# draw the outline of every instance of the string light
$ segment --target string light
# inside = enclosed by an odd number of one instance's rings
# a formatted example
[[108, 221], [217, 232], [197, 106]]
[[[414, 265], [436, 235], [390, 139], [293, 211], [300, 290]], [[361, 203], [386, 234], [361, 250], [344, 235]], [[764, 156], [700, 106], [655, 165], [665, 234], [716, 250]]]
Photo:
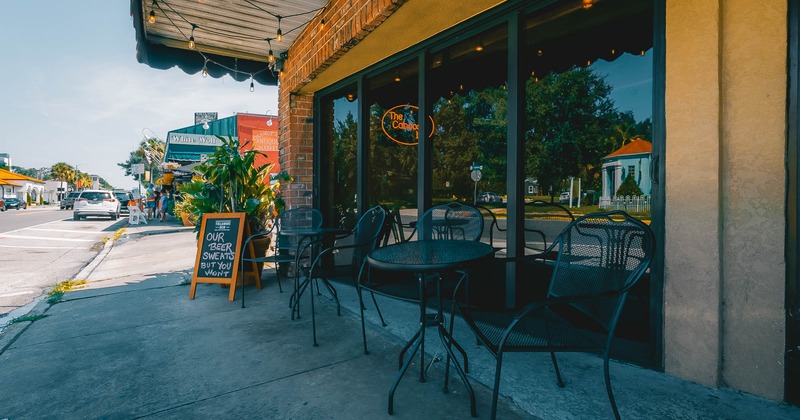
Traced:
[[267, 41], [269, 46], [268, 57], [267, 56], [269, 64], [274, 64], [275, 62], [275, 57], [273, 51], [271, 47], [271, 39], [268, 38]]
[[324, 30], [326, 25], [326, 22], [324, 18], [322, 18], [320, 22], [319, 28], [320, 30]]
[[591, 8], [593, 4], [593, 0], [582, 0], [582, 7], [583, 9], [587, 9]]
[[188, 48], [194, 50], [196, 46], [195, 41], [193, 35], [194, 31], [197, 26], [198, 25], [192, 24], [192, 28], [191, 33], [188, 44]]
[[153, 0], [150, 13], [149, 12], [148, 22], [152, 24], [155, 23], [156, 19], [154, 9], [155, 11], [156, 4], [156, 0]]
[[[216, 65], [234, 74], [241, 75], [249, 75], [251, 80], [251, 91], [254, 91], [254, 76], [269, 70], [277, 79], [283, 76], [283, 64], [288, 58], [285, 52], [280, 52], [280, 62], [276, 57], [271, 45], [271, 40], [282, 41], [284, 36], [305, 26], [318, 15], [325, 11], [325, 7], [290, 15], [281, 16], [264, 9], [257, 4], [250, 0], [242, 0], [255, 8], [277, 19], [278, 26], [275, 38], [259, 38], [268, 41], [269, 46], [267, 59], [268, 65], [261, 70], [251, 73], [241, 71], [237, 68], [232, 68], [211, 59], [204, 53], [198, 50], [194, 35], [195, 29], [202, 29], [206, 32], [213, 34], [247, 40], [255, 40], [260, 39], [222, 29], [205, 27], [191, 22], [165, 0], [160, 3], [156, 0], [152, 0], [151, 12], [147, 15], [145, 22], [154, 23], [156, 19], [155, 14], [155, 8], [159, 9], [163, 15], [178, 32], [185, 37], [185, 33], [175, 21], [178, 20], [191, 25], [191, 31], [187, 44], [188, 48], [200, 54], [204, 61], [202, 72], [202, 77], [207, 77], [209, 63]], [[313, 14], [312, 18], [284, 32], [282, 28], [282, 19]], [[325, 19], [321, 17], [320, 26], [324, 27], [326, 23]], [[173, 19], [170, 15], [175, 15], [180, 19]]]

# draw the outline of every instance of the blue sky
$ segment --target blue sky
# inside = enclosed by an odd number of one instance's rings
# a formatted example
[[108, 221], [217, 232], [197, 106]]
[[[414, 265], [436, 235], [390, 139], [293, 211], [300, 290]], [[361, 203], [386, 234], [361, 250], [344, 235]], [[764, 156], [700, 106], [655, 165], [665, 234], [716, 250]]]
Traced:
[[255, 92], [249, 92], [249, 82], [237, 82], [227, 76], [219, 79], [186, 74], [181, 69], [157, 70], [137, 62], [135, 34], [129, 9], [129, 1], [87, 0], [68, 2], [53, 0], [3, 2], [4, 23], [0, 27], [0, 54], [3, 64], [0, 68], [0, 120], [5, 132], [0, 141], [0, 151], [11, 154], [12, 165], [28, 168], [49, 167], [60, 161], [79, 166], [80, 171], [101, 176], [117, 188], [133, 188], [137, 183], [115, 164], [125, 161], [143, 138], [142, 132], [155, 134], [163, 141], [168, 131], [194, 124], [194, 112], [218, 112], [221, 119], [240, 112], [277, 114], [277, 87], [256, 85]]

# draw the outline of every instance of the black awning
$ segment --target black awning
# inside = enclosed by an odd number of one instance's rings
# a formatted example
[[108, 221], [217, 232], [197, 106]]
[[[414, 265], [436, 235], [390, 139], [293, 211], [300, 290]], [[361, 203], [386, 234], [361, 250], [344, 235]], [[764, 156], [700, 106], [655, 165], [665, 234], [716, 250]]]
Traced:
[[196, 74], [202, 71], [207, 59], [216, 64], [206, 66], [208, 75], [215, 78], [219, 78], [227, 74], [235, 80], [242, 82], [247, 81], [253, 74], [253, 80], [259, 84], [277, 86], [278, 82], [278, 72], [269, 71], [267, 62], [258, 61], [215, 54], [204, 52], [205, 57], [196, 51], [172, 47], [151, 42], [147, 38], [142, 10], [142, 0], [132, 0], [130, 9], [136, 36], [136, 57], [138, 62], [147, 65], [151, 68], [165, 70], [176, 66], [188, 74]]

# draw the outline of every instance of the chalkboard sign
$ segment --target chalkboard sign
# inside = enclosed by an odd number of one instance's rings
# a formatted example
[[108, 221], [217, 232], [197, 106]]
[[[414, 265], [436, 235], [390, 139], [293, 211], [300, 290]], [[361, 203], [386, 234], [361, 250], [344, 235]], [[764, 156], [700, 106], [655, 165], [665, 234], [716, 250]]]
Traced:
[[212, 213], [214, 214], [203, 214], [198, 241], [198, 247], [190, 291], [190, 299], [194, 299], [197, 283], [216, 283], [229, 285], [229, 300], [233, 302], [237, 276], [239, 269], [239, 262], [242, 238], [245, 225], [245, 213]]

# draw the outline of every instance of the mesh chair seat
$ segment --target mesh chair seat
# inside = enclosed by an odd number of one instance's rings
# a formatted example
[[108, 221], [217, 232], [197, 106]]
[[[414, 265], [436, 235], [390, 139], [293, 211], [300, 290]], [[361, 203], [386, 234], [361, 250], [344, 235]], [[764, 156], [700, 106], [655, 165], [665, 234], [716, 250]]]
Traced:
[[[559, 315], [548, 309], [542, 307], [538, 316], [523, 318], [511, 332], [504, 344], [504, 351], [594, 351], [601, 350], [605, 343], [602, 337], [589, 331], [579, 329]], [[491, 310], [473, 310], [461, 308], [461, 312], [467, 322], [483, 344], [493, 352], [498, 352], [500, 343], [507, 328], [514, 320], [517, 315], [517, 311]]]

